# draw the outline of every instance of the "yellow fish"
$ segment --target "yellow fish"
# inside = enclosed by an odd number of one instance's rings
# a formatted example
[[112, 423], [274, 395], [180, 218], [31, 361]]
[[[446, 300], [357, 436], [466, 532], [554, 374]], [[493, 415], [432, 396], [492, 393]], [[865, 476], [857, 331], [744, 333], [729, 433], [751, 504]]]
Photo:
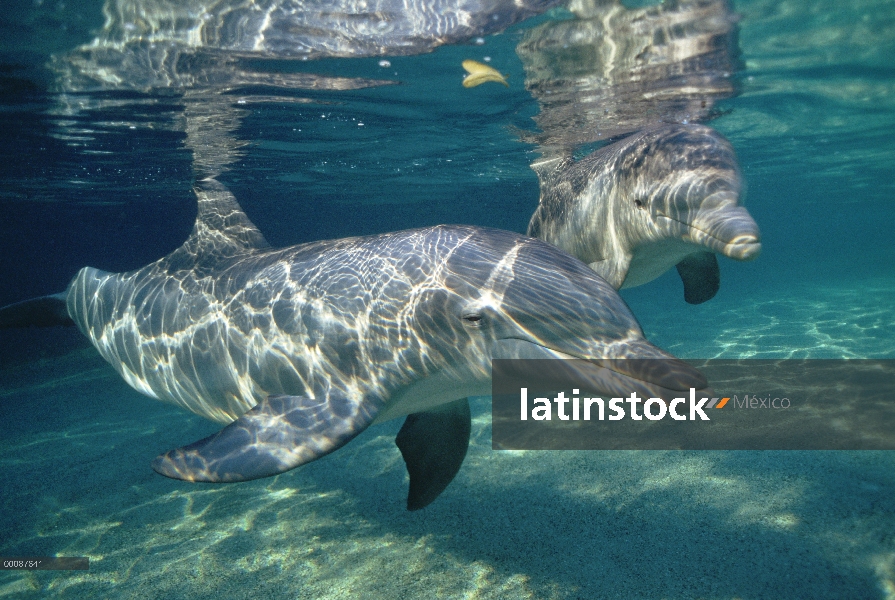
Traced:
[[468, 89], [489, 81], [499, 82], [508, 87], [506, 80], [507, 75], [503, 75], [493, 68], [489, 66], [471, 59], [467, 59], [462, 62], [462, 66], [468, 73], [461, 84]]

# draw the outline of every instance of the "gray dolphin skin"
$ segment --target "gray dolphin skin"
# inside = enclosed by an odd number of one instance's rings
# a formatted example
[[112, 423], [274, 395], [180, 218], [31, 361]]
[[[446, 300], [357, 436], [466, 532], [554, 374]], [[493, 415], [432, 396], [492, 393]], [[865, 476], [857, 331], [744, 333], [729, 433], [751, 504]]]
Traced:
[[616, 289], [638, 286], [649, 282], [675, 265], [681, 277], [686, 301], [695, 305], [713, 298], [721, 283], [716, 253], [741, 261], [754, 260], [762, 250], [758, 226], [740, 202], [742, 186], [737, 159], [731, 144], [711, 127], [693, 124], [674, 124], [650, 128], [602, 148], [576, 162], [570, 158], [556, 159], [533, 165], [541, 180], [541, 198], [529, 225], [528, 234], [550, 242], [581, 259]]
[[[275, 475], [312, 461], [342, 446], [373, 423], [408, 416], [396, 440], [410, 475], [409, 510], [423, 508], [451, 482], [466, 454], [470, 431], [468, 396], [490, 394], [492, 358], [596, 358], [576, 373], [583, 389], [626, 389], [657, 397], [708, 385], [702, 374], [647, 342], [636, 320], [615, 290], [577, 259], [544, 242], [510, 232], [471, 226], [438, 226], [365, 237], [316, 242], [272, 250], [226, 188], [210, 178], [197, 184], [199, 211], [192, 235], [177, 251], [138, 270], [117, 274], [83, 268], [64, 292], [0, 309], [0, 327], [76, 324], [109, 363], [135, 390], [228, 425], [215, 435], [157, 457], [152, 468], [165, 476], [189, 481], [234, 482]], [[625, 366], [629, 359], [654, 359], [646, 370]]]

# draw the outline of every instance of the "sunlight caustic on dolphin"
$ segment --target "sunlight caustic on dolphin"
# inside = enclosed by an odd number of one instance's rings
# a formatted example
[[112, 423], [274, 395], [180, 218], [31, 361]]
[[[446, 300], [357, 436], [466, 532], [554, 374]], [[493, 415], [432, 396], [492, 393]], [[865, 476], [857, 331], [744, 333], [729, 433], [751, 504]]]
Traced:
[[[212, 179], [198, 183], [199, 210], [193, 233], [180, 249], [136, 271], [115, 274], [84, 267], [64, 293], [0, 309], [0, 327], [75, 323], [129, 384], [142, 393], [229, 425], [213, 436], [160, 456], [152, 466], [160, 473], [177, 479], [217, 482], [240, 481], [279, 474], [338, 449], [374, 422], [408, 416], [396, 440], [410, 472], [409, 509], [421, 508], [436, 498], [454, 477], [466, 453], [471, 425], [467, 396], [490, 394], [492, 358], [588, 358], [597, 360], [575, 373], [576, 385], [592, 389], [624, 387], [656, 397], [691, 388], [706, 389], [707, 383], [699, 372], [647, 342], [635, 318], [613, 288], [577, 259], [542, 241], [509, 232], [471, 226], [441, 226], [271, 249], [225, 187]], [[626, 358], [657, 358], [656, 367], [645, 371], [618, 366]]]

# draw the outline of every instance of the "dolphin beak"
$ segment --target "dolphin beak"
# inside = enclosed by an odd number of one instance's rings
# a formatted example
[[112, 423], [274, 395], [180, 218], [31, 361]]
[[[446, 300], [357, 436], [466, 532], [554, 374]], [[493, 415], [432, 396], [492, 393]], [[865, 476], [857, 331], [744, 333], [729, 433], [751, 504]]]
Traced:
[[623, 377], [665, 390], [680, 391], [687, 391], [691, 388], [698, 390], [707, 389], [708, 383], [703, 374], [683, 361], [675, 358], [666, 359], [603, 359], [590, 361]]
[[761, 238], [758, 226], [746, 209], [736, 204], [735, 198], [731, 199], [728, 194], [716, 194], [704, 200], [695, 218], [689, 225], [687, 236], [691, 242], [704, 246], [713, 251], [738, 261], [749, 261], [757, 258], [761, 250]]
[[664, 397], [670, 392], [690, 391], [688, 389], [704, 390], [708, 388], [708, 383], [703, 374], [693, 367], [671, 355], [666, 353], [645, 340], [625, 342], [622, 354], [611, 358], [596, 358], [589, 361], [613, 373], [615, 377], [626, 385], [639, 384], [645, 391], [651, 389], [660, 392], [655, 396]]
[[500, 366], [502, 375], [542, 385], [547, 389], [561, 389], [578, 388], [581, 393], [607, 394], [613, 397], [626, 397], [635, 392], [646, 399], [656, 397], [670, 400], [693, 388], [702, 395], [713, 393], [704, 375], [688, 364], [662, 351], [645, 340], [629, 340], [622, 345], [623, 351], [613, 358], [578, 358], [555, 350], [551, 351], [552, 358], [563, 358], [564, 360], [535, 361], [527, 360], [508, 361]]

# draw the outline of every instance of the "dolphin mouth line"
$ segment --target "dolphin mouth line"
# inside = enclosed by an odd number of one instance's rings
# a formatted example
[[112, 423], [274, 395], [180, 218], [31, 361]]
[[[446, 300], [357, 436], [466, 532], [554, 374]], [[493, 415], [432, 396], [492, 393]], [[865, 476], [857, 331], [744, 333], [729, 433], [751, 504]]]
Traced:
[[646, 384], [653, 383], [645, 379], [639, 379], [629, 374], [618, 371], [608, 366], [599, 363], [594, 361], [607, 360], [625, 360], [623, 359], [605, 359], [580, 355], [575, 355], [551, 348], [542, 344], [521, 338], [502, 338], [509, 340], [517, 340], [537, 346], [557, 355], [553, 360], [581, 360], [591, 362], [597, 367], [606, 369], [621, 376]]
[[691, 224], [666, 215], [658, 211], [656, 216], [676, 222], [684, 226], [689, 230], [694, 230], [704, 234], [711, 239], [716, 240], [723, 245], [737, 248], [757, 245], [761, 244], [760, 240], [748, 241], [737, 241], [736, 238], [730, 241], [720, 238], [708, 231], [698, 228]]
[[592, 359], [582, 356], [577, 356], [558, 350], [549, 347], [543, 344], [528, 339], [517, 337], [508, 337], [504, 338], [498, 338], [498, 341], [508, 341], [510, 340], [522, 342], [536, 346], [555, 354], [560, 355], [558, 359], [573, 359], [590, 360]]
[[[610, 386], [606, 390], [632, 389], [662, 397], [694, 387], [701, 390], [709, 387], [703, 374], [670, 355], [663, 356], [659, 355], [652, 356], [648, 353], [638, 358], [632, 357], [587, 357], [554, 349], [540, 343], [515, 337], [510, 337], [503, 340], [523, 342], [542, 350], [545, 356], [529, 356], [520, 358], [537, 358], [561, 360], [582, 360], [592, 368], [574, 369], [588, 381], [597, 382]], [[656, 360], [666, 368], [644, 368], [650, 365], [654, 365]], [[608, 379], [600, 373], [611, 373]], [[547, 368], [546, 372], [551, 372], [551, 368]], [[531, 375], [527, 371], [524, 376]]]

